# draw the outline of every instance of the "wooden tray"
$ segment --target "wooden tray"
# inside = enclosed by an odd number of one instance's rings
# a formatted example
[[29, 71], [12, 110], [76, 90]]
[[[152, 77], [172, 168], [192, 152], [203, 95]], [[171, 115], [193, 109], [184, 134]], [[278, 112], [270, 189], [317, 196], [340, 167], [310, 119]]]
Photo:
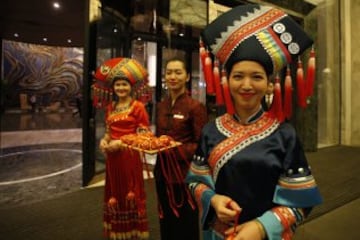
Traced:
[[136, 151], [141, 152], [142, 152], [153, 155], [153, 154], [157, 154], [159, 152], [164, 151], [168, 149], [174, 148], [179, 146], [183, 144], [180, 142], [175, 142], [175, 143], [167, 147], [162, 148], [158, 149], [150, 150], [143, 149], [122, 143], [121, 146], [124, 147], [129, 148]]

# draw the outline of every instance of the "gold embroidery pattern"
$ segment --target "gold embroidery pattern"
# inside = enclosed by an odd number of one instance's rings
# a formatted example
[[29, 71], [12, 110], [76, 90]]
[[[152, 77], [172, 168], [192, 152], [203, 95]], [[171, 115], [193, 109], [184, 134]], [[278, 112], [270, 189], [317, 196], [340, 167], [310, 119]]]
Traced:
[[131, 113], [134, 107], [134, 102], [127, 110], [120, 112], [114, 111], [110, 113], [110, 115], [107, 120], [107, 125], [111, 125], [111, 124], [120, 120], [123, 120], [127, 118], [129, 114], [130, 113]]

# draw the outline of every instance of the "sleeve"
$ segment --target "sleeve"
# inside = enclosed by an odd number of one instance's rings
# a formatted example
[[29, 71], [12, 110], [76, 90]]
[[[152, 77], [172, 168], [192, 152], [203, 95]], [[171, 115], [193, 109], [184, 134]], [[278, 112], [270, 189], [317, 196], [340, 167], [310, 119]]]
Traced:
[[286, 144], [287, 142], [285, 158], [283, 164], [283, 171], [276, 187], [273, 201], [277, 204], [298, 208], [303, 208], [312, 207], [321, 203], [322, 199], [315, 180], [312, 174], [310, 166], [308, 164], [303, 148], [292, 126], [288, 126], [285, 133], [289, 132], [289, 135], [285, 139]]
[[199, 102], [195, 107], [193, 110], [192, 114], [193, 118], [193, 125], [194, 135], [194, 139], [197, 143], [200, 139], [202, 130], [208, 120], [207, 111], [205, 106]]
[[199, 145], [194, 155], [187, 175], [185, 180], [188, 185], [193, 196], [196, 202], [198, 207], [202, 226], [206, 229], [206, 227], [208, 220], [213, 218], [210, 216], [215, 216], [210, 206], [210, 201], [212, 197], [215, 193], [215, 186], [212, 178], [211, 171], [210, 167], [207, 161], [207, 152], [208, 152], [206, 144], [205, 138], [202, 134]]
[[138, 101], [136, 103], [137, 112], [137, 116], [138, 128], [149, 128], [150, 124], [150, 122], [148, 114], [144, 105], [144, 104]]
[[109, 104], [104, 110], [105, 115], [104, 117], [105, 131], [105, 135], [108, 135], [109, 139], [110, 137], [110, 127], [107, 120], [109, 115], [112, 110], [112, 105], [114, 103]]
[[287, 240], [291, 240], [297, 226], [302, 223], [307, 215], [314, 206], [322, 203], [322, 198], [312, 173], [301, 144], [293, 128], [289, 125], [283, 125], [284, 134], [283, 134], [286, 145], [286, 151], [283, 163], [283, 171], [279, 178], [274, 194], [273, 201], [277, 206], [261, 215], [258, 219], [263, 225], [267, 234], [269, 240], [282, 239]]
[[201, 136], [201, 132], [208, 120], [207, 111], [205, 106], [199, 102], [196, 101], [193, 108], [192, 108], [190, 113], [191, 115], [191, 127], [193, 134], [193, 141], [183, 144], [182, 148], [184, 153], [186, 153], [186, 159], [191, 159], [198, 145]]

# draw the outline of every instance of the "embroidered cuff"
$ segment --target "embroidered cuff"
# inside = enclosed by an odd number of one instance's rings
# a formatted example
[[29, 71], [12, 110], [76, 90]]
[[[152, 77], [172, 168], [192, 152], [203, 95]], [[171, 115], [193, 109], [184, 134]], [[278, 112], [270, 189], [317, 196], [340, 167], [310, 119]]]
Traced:
[[264, 228], [265, 229], [268, 240], [277, 240], [281, 239], [282, 233], [284, 229], [281, 223], [277, 218], [274, 213], [270, 210], [266, 212], [262, 215], [263, 216], [257, 218], [258, 221], [260, 221]]
[[204, 225], [206, 220], [209, 213], [210, 205], [210, 200], [215, 194], [214, 190], [208, 189], [207, 190], [203, 192], [201, 199], [202, 205], [203, 210], [201, 216], [201, 224]]
[[302, 208], [311, 207], [322, 203], [322, 198], [319, 192], [317, 187], [308, 188], [300, 189], [293, 189], [285, 188], [281, 186], [277, 185], [276, 188], [273, 201], [278, 204], [280, 205], [298, 208]]

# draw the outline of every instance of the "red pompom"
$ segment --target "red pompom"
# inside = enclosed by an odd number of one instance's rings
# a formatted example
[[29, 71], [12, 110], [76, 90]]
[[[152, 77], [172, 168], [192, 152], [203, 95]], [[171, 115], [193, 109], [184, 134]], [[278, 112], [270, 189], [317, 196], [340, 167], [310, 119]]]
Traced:
[[118, 203], [117, 199], [115, 197], [111, 197], [108, 201], [108, 205], [111, 207], [115, 207]]

